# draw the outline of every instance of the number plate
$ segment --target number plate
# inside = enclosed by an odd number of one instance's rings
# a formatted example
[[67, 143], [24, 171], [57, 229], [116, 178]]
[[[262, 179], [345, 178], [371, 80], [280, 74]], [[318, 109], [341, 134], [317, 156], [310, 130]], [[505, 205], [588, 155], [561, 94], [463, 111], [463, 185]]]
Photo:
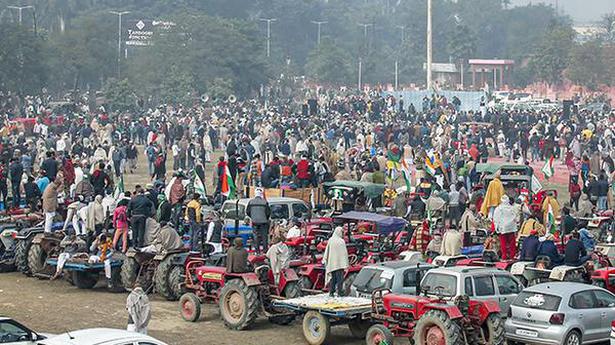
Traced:
[[517, 329], [515, 332], [515, 334], [524, 336], [533, 337], [538, 337], [538, 332], [534, 331], [527, 330], [523, 329]]

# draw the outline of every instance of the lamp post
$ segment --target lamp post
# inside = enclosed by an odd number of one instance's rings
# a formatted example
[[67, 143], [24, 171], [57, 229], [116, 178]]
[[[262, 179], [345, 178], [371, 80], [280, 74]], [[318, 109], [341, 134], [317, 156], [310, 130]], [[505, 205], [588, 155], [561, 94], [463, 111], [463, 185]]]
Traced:
[[427, 90], [430, 90], [432, 86], [432, 43], [432, 0], [427, 0], [427, 67]]
[[34, 9], [34, 6], [29, 5], [27, 6], [7, 6], [7, 8], [13, 9], [17, 9], [19, 14], [19, 23], [21, 26], [22, 22], [22, 11], [25, 9], [31, 8]]
[[326, 21], [312, 21], [310, 22], [317, 25], [317, 45], [320, 46], [321, 42], [321, 25], [329, 23]]
[[267, 58], [271, 57], [270, 56], [271, 38], [271, 23], [277, 21], [277, 19], [273, 18], [261, 18], [258, 20], [262, 21], [267, 22]]
[[121, 35], [122, 29], [122, 16], [131, 12], [129, 11], [124, 11], [120, 12], [114, 11], [110, 11], [110, 13], [118, 16], [118, 43], [117, 64], [117, 68], [118, 80], [122, 79], [121, 78], [121, 43], [122, 39]]

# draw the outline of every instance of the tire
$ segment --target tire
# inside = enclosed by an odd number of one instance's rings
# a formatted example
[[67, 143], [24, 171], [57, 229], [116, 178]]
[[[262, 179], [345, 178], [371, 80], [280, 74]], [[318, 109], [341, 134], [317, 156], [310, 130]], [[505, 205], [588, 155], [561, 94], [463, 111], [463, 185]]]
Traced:
[[73, 278], [73, 276], [72, 272], [67, 270], [63, 270], [63, 277], [69, 284], [74, 286], [75, 284]]
[[303, 275], [305, 276], [300, 276], [299, 284], [302, 290], [303, 289], [312, 289], [313, 285], [312, 281], [308, 278], [310, 277]]
[[394, 337], [392, 333], [388, 328], [381, 324], [375, 324], [370, 327], [367, 331], [365, 338], [367, 345], [379, 345], [383, 343], [390, 345], [394, 345]]
[[122, 265], [120, 274], [121, 280], [122, 285], [126, 291], [132, 291], [134, 286], [137, 281], [140, 267], [135, 258], [127, 257], [124, 261]]
[[366, 320], [358, 319], [356, 319], [348, 323], [348, 327], [353, 337], [357, 339], [366, 339], [367, 333], [370, 328], [371, 328], [372, 324], [372, 323]]
[[481, 328], [482, 332], [484, 335], [484, 341], [479, 335], [475, 333], [476, 337], [474, 339], [473, 343], [479, 344], [490, 345], [506, 345], [504, 323], [499, 315], [495, 313], [488, 316]]
[[[298, 282], [289, 282], [287, 284], [282, 292], [282, 296], [288, 299], [295, 298], [303, 296], [303, 292], [302, 292]], [[291, 323], [296, 319], [296, 315], [287, 315], [275, 316], [268, 317], [270, 322], [278, 325], [287, 325]], [[281, 309], [283, 310], [274, 310], [275, 312], [284, 313], [288, 314], [287, 310]]]
[[32, 241], [31, 239], [26, 239], [18, 241], [15, 251], [15, 261], [18, 271], [29, 276], [30, 272], [28, 262], [28, 252], [31, 245]]
[[28, 252], [28, 265], [30, 273], [33, 274], [41, 273], [45, 270], [46, 266], [46, 261], [47, 255], [40, 244], [32, 244]]
[[572, 282], [585, 283], [585, 280], [582, 273], [577, 270], [578, 271], [569, 272], [571, 273], [566, 274], [563, 280], [567, 282]]
[[310, 310], [304, 315], [303, 320], [303, 331], [304, 337], [306, 341], [309, 345], [321, 345], [327, 343], [328, 340], [331, 334], [330, 325], [329, 319], [325, 317], [317, 311]]
[[581, 345], [582, 343], [582, 338], [581, 334], [578, 331], [574, 330], [567, 335], [563, 343], [565, 345]]
[[16, 268], [14, 255], [12, 259], [13, 260], [8, 260], [3, 257], [6, 255], [6, 249], [3, 244], [0, 240], [0, 273], [13, 272]]
[[357, 273], [351, 273], [347, 275], [343, 282], [342, 287], [344, 295], [345, 296], [349, 296], [351, 291], [351, 288], [352, 284], [356, 278], [356, 276], [359, 274]]
[[185, 321], [191, 322], [195, 322], [200, 319], [201, 311], [201, 302], [199, 298], [195, 294], [191, 293], [185, 293], [179, 298], [180, 313], [182, 317]]
[[415, 333], [413, 339], [416, 345], [426, 345], [428, 337], [432, 339], [436, 342], [435, 338], [442, 337], [445, 345], [464, 345], [465, 342], [462, 328], [458, 322], [454, 320], [451, 320], [445, 312], [437, 310], [430, 310], [423, 315], [417, 322], [415, 328]]
[[240, 279], [234, 279], [227, 282], [221, 290], [219, 301], [219, 306], [221, 317], [226, 327], [233, 330], [243, 330], [248, 328], [253, 324], [256, 319], [260, 304], [257, 290], [249, 287]]
[[110, 286], [109, 290], [114, 293], [120, 293], [125, 291], [124, 287], [122, 283], [121, 274], [121, 267], [112, 267], [111, 273]]
[[182, 271], [173, 270], [177, 267], [172, 264], [173, 255], [167, 255], [160, 263], [156, 269], [154, 276], [154, 285], [157, 292], [166, 299], [170, 301], [177, 301], [181, 295], [179, 290], [179, 285], [181, 282], [181, 277]]
[[80, 271], [73, 271], [72, 273], [74, 284], [77, 288], [82, 289], [92, 289], [96, 284], [98, 280], [98, 274]]

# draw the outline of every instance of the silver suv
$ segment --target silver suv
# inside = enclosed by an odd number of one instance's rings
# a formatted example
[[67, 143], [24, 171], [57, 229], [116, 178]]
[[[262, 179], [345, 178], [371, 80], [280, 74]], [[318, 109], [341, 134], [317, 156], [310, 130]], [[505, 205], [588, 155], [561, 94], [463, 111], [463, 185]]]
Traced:
[[389, 261], [370, 265], [363, 267], [351, 285], [351, 296], [356, 297], [372, 298], [372, 292], [378, 289], [390, 289], [392, 293], [415, 295], [417, 284], [417, 274], [420, 282], [421, 277], [429, 270], [436, 266], [424, 263], [419, 264], [409, 261], [398, 260], [396, 261]]
[[426, 291], [430, 295], [453, 299], [458, 296], [466, 295], [475, 300], [494, 300], [498, 302], [500, 306], [502, 316], [506, 316], [511, 303], [523, 289], [523, 286], [513, 275], [506, 271], [494, 268], [463, 266], [457, 266], [453, 267], [432, 269], [427, 272], [421, 282], [421, 290]]

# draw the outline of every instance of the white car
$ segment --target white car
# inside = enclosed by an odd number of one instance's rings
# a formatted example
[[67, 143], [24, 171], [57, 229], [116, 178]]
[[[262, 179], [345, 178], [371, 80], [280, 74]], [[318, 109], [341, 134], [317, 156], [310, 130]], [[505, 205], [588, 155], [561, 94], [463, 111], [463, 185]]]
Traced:
[[[69, 332], [51, 337], [42, 341], [37, 342], [38, 345], [168, 345], [149, 336], [138, 333], [117, 329], [95, 328]], [[15, 344], [21, 345], [20, 342]], [[30, 343], [23, 343], [25, 345]]]
[[35, 345], [46, 339], [46, 335], [38, 334], [27, 327], [12, 319], [0, 316], [0, 344], [17, 345]]

